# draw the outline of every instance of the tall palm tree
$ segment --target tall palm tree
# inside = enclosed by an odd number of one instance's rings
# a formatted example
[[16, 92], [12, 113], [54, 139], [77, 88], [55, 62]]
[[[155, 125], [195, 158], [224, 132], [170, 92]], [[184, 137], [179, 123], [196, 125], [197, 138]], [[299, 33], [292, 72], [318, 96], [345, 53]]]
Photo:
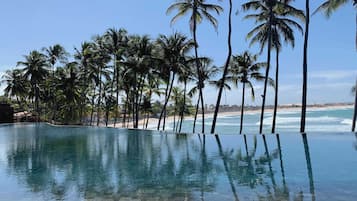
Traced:
[[115, 116], [114, 121], [114, 126], [115, 128], [118, 116], [118, 112], [119, 92], [119, 88], [120, 90], [119, 83], [120, 67], [118, 64], [123, 58], [124, 48], [127, 47], [128, 38], [127, 35], [127, 31], [124, 29], [120, 29], [118, 30], [114, 28], [112, 28], [107, 30], [104, 36], [106, 40], [106, 47], [108, 51], [112, 56], [113, 70], [113, 75], [111, 87], [112, 93], [116, 92]]
[[224, 68], [222, 76], [221, 81], [222, 82], [219, 88], [219, 90], [216, 104], [215, 109], [213, 116], [211, 131], [212, 135], [215, 131], [216, 121], [219, 110], [221, 99], [222, 94], [224, 87], [226, 76], [228, 72], [228, 68], [230, 60], [231, 60], [232, 52], [231, 40], [232, 26], [232, 6], [233, 8], [232, 0], [229, 0], [229, 7], [228, 26], [228, 54]]
[[[352, 3], [353, 7], [354, 5], [357, 10], [357, 0], [326, 0], [325, 2], [318, 7], [314, 13], [318, 12], [320, 11], [324, 13], [326, 17], [330, 17], [332, 13], [333, 12], [343, 5], [348, 3]], [[355, 96], [355, 104], [353, 118], [352, 118], [353, 120], [352, 131], [355, 131], [355, 124], [357, 116], [357, 91], [356, 89]], [[355, 16], [356, 22], [356, 33], [355, 42], [356, 50], [357, 48], [357, 11], [356, 14], [356, 18]], [[357, 78], [356, 81], [357, 83]]]
[[356, 78], [356, 83], [354, 87], [353, 85], [352, 91], [355, 95], [355, 99], [354, 110], [352, 121], [352, 132], [355, 132], [356, 123], [357, 111], [357, 89], [356, 91], [357, 84], [357, 80]]
[[180, 69], [186, 68], [186, 59], [187, 55], [194, 45], [193, 41], [188, 39], [187, 37], [179, 33], [175, 33], [174, 35], [168, 37], [164, 35], [160, 35], [157, 41], [158, 47], [162, 50], [161, 53], [162, 53], [161, 57], [163, 61], [163, 65], [169, 69], [169, 81], [167, 84], [168, 88], [168, 92], [167, 92], [162, 110], [160, 114], [158, 125], [159, 130], [161, 121], [163, 115], [166, 110], [167, 104], [171, 96], [171, 92], [175, 81], [175, 76], [182, 70]]
[[[217, 30], [218, 23], [217, 19], [213, 15], [209, 13], [213, 11], [219, 15], [223, 10], [223, 8], [217, 5], [212, 4], [208, 4], [205, 0], [179, 0], [171, 5], [167, 10], [167, 14], [170, 14], [173, 10], [177, 10], [179, 12], [171, 19], [171, 25], [180, 18], [190, 13], [190, 18], [189, 22], [190, 26], [190, 31], [192, 32], [195, 45], [196, 70], [198, 77], [200, 85], [203, 85], [203, 80], [200, 74], [200, 63], [198, 57], [198, 45], [196, 33], [197, 29], [197, 24], [200, 24], [204, 18], [208, 20]], [[202, 133], [204, 133], [204, 103], [203, 99], [202, 86], [199, 90], [199, 98], [201, 99], [202, 121]]]
[[17, 102], [21, 108], [22, 106], [22, 101], [27, 94], [28, 92], [28, 84], [29, 84], [25, 78], [24, 77], [22, 71], [18, 69], [13, 69], [15, 70], [7, 70], [3, 76], [2, 77], [1, 83], [6, 83], [7, 86], [6, 86], [4, 90], [5, 96], [10, 97], [15, 97]]
[[[240, 131], [239, 129], [240, 134], [242, 133], [243, 125], [244, 110], [245, 98], [245, 93], [246, 87], [250, 88], [251, 90], [251, 96], [253, 101], [255, 97], [255, 94], [254, 89], [252, 81], [263, 81], [265, 78], [263, 74], [261, 74], [260, 70], [264, 67], [266, 67], [266, 63], [258, 63], [257, 61], [258, 55], [254, 55], [246, 51], [240, 55], [234, 55], [230, 63], [230, 68], [229, 70], [232, 75], [236, 85], [237, 85], [239, 81], [243, 86], [241, 111], [240, 126]], [[270, 84], [274, 81], [270, 79]]]
[[16, 64], [19, 66], [23, 66], [23, 69], [24, 77], [30, 81], [31, 89], [34, 95], [35, 99], [35, 105], [34, 110], [39, 116], [40, 114], [40, 107], [39, 109], [40, 95], [41, 85], [45, 80], [49, 72], [48, 70], [48, 66], [49, 66], [45, 55], [35, 50], [28, 53], [30, 54], [25, 56], [24, 55], [25, 59], [24, 61], [20, 61]]
[[[52, 69], [52, 79], [54, 79], [55, 73], [55, 64], [59, 61], [63, 63], [66, 62], [68, 54], [65, 49], [65, 48], [60, 45], [61, 44], [57, 44], [55, 45], [47, 47], [49, 48], [44, 48], [42, 49], [44, 52]], [[51, 119], [54, 120], [56, 111], [55, 112], [56, 106], [55, 100], [54, 96], [55, 90], [54, 82], [52, 82], [51, 84], [50, 82], [50, 87], [49, 91], [51, 99], [52, 99], [51, 103], [52, 107], [52, 115]], [[51, 81], [51, 79], [50, 79], [47, 81]]]
[[[247, 38], [250, 38], [251, 40], [250, 44], [260, 43], [261, 53], [267, 44], [267, 66], [265, 76], [264, 89], [262, 97], [262, 106], [261, 111], [259, 133], [262, 133], [263, 129], [264, 112], [265, 106], [266, 96], [268, 81], [270, 67], [271, 57], [271, 49], [273, 48], [274, 26], [276, 29], [274, 30], [280, 30], [284, 34], [288, 32], [293, 32], [291, 27], [299, 27], [300, 25], [294, 21], [289, 18], [296, 17], [303, 18], [303, 12], [295, 8], [284, 2], [281, 2], [277, 0], [252, 0], [242, 5], [243, 10], [248, 11], [248, 10], [259, 11], [259, 13], [249, 14], [244, 19], [254, 19], [258, 25], [251, 31], [247, 34]], [[283, 15], [280, 9], [284, 9]]]

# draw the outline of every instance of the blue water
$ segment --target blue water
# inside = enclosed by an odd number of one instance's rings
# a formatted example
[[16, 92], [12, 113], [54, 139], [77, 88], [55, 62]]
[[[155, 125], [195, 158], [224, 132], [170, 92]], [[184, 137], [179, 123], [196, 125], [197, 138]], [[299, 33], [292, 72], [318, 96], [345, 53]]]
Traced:
[[[353, 110], [350, 106], [349, 108], [333, 109], [307, 109], [306, 130], [308, 132], [347, 132], [351, 131]], [[300, 111], [290, 111], [278, 110], [276, 124], [276, 132], [280, 133], [295, 132], [299, 132], [300, 128]], [[216, 128], [216, 133], [225, 134], [235, 134], [239, 133], [240, 123], [240, 115], [233, 115], [229, 116], [225, 116], [218, 118]], [[255, 112], [253, 113], [246, 113], [244, 116], [243, 133], [248, 133], [250, 134], [259, 132], [260, 118], [260, 112]], [[272, 112], [266, 112], [264, 118], [264, 126], [263, 128], [265, 133], [271, 133], [272, 117]], [[192, 133], [193, 123], [192, 119], [184, 120], [182, 132]], [[207, 118], [205, 122], [205, 131], [209, 133], [212, 123], [212, 118]], [[196, 132], [201, 132], [202, 120], [198, 118], [196, 125]], [[169, 126], [168, 130], [173, 129], [173, 122]]]
[[165, 134], [152, 131], [142, 131], [84, 127], [82, 128], [54, 127], [43, 124], [25, 124], [27, 125], [0, 126], [0, 200], [145, 200], [220, 200], [355, 200], [357, 196], [357, 135], [350, 133], [331, 134], [319, 134], [241, 135], [205, 135]]

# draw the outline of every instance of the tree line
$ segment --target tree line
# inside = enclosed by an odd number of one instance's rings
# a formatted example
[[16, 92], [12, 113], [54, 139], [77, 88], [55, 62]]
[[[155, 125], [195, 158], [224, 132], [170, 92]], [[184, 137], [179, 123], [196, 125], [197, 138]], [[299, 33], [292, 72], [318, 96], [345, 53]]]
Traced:
[[[157, 130], [165, 130], [166, 116], [175, 115], [174, 131], [181, 132], [184, 116], [194, 115], [193, 133], [196, 131], [196, 121], [200, 112], [202, 122], [201, 132], [205, 133], [205, 109], [203, 90], [207, 84], [217, 86], [218, 94], [210, 133], [215, 133], [215, 127], [223, 90], [239, 85], [243, 86], [240, 126], [240, 132], [242, 134], [246, 88], [250, 89], [251, 98], [255, 98], [254, 83], [264, 82], [260, 120], [259, 134], [263, 132], [264, 112], [267, 94], [267, 88], [270, 84], [274, 89], [274, 107], [271, 133], [276, 133], [276, 118], [279, 94], [279, 56], [285, 43], [295, 47], [295, 32], [300, 32], [304, 37], [302, 105], [300, 132], [305, 132], [305, 127], [307, 96], [308, 44], [310, 13], [309, 0], [306, 0], [305, 10], [294, 7], [291, 0], [252, 0], [242, 4], [242, 9], [248, 13], [244, 18], [248, 20], [254, 20], [256, 25], [247, 35], [251, 45], [259, 44], [261, 51], [257, 54], [245, 51], [240, 54], [233, 54], [231, 45], [232, 30], [233, 1], [229, 0], [228, 30], [227, 39], [228, 52], [224, 66], [216, 67], [210, 57], [200, 55], [197, 33], [198, 25], [205, 19], [216, 29], [219, 24], [214, 15], [219, 15], [224, 11], [220, 5], [208, 3], [204, 0], [178, 0], [167, 9], [167, 14], [175, 13], [170, 23], [175, 23], [180, 17], [190, 15], [189, 22], [192, 39], [178, 32], [171, 35], [160, 35], [154, 39], [146, 35], [129, 34], [125, 29], [108, 29], [103, 34], [95, 36], [92, 40], [84, 42], [71, 55], [59, 44], [32, 51], [17, 63], [17, 68], [6, 71], [2, 81], [6, 84], [5, 95], [13, 100], [21, 110], [27, 109], [46, 121], [74, 124], [98, 125], [111, 123], [115, 126], [120, 123], [124, 127], [139, 128], [139, 122], [143, 121], [143, 128], [147, 127], [150, 117], [156, 116], [158, 120]], [[336, 9], [350, 1], [327, 0], [314, 12], [324, 12], [328, 17]], [[275, 52], [276, 70], [274, 78], [269, 77], [273, 52]], [[357, 113], [357, 104], [355, 104], [352, 129], [354, 132]], [[265, 49], [267, 54], [264, 62], [258, 61], [258, 57]], [[356, 7], [356, 0], [351, 0], [352, 5]]]

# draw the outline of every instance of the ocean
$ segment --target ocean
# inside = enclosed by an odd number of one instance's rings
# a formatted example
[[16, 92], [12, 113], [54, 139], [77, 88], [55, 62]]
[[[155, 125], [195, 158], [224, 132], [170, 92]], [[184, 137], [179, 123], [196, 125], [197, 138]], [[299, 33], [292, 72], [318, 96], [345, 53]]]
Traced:
[[[306, 132], [310, 133], [317, 132], [351, 132], [353, 111], [353, 107], [346, 107], [344, 108], [315, 108], [307, 110], [306, 128]], [[276, 133], [294, 133], [299, 132], [300, 126], [300, 110], [288, 110], [278, 110], [276, 122]], [[218, 118], [216, 126], [216, 133], [221, 134], [238, 134], [240, 126], [240, 114], [235, 115], [224, 115]], [[259, 133], [259, 126], [260, 112], [246, 112], [244, 116], [243, 129], [243, 133], [248, 134]], [[264, 116], [264, 133], [271, 133], [272, 117], [272, 112], [266, 112]], [[183, 124], [182, 132], [187, 133], [192, 133], [193, 121], [192, 119], [186, 119]], [[212, 118], [208, 117], [205, 122], [205, 132], [209, 134], [212, 124]], [[198, 118], [196, 125], [196, 132], [201, 132], [202, 120]], [[173, 123], [169, 123], [167, 130], [173, 129]]]

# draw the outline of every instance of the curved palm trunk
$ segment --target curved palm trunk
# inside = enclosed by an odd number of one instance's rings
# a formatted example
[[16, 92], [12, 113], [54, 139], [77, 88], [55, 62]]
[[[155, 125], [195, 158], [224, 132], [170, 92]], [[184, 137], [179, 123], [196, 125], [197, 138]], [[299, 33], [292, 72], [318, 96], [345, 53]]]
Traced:
[[91, 109], [90, 122], [90, 126], [92, 126], [93, 120], [94, 109], [95, 101], [95, 88], [97, 87], [94, 87], [93, 90], [93, 95], [91, 103], [92, 107]]
[[198, 98], [196, 106], [195, 114], [194, 118], [193, 129], [193, 133], [195, 133], [196, 124], [198, 112], [199, 106], [200, 98]]
[[245, 87], [246, 83], [244, 81], [243, 83], [243, 87], [242, 100], [241, 111], [240, 126], [240, 134], [242, 134], [243, 122], [244, 112], [245, 96]]
[[215, 132], [216, 122], [219, 110], [221, 100], [225, 82], [226, 77], [228, 70], [228, 68], [232, 53], [231, 41], [232, 23], [232, 18], [231, 20], [232, 12], [232, 0], [229, 1], [230, 8], [229, 6], [229, 11], [228, 34], [228, 54], [224, 69], [224, 71], [222, 77], [222, 83], [219, 89], [219, 91], [215, 109], [213, 117], [211, 130], [211, 134], [214, 134]]
[[[165, 111], [166, 109], [167, 108], [163, 107], [160, 113], [159, 119], [158, 123], [157, 130], [159, 130], [161, 125], [161, 121], [164, 113], [164, 109]], [[165, 102], [166, 104], [166, 100], [168, 99], [168, 92], [170, 85], [170, 83], [169, 80], [166, 86], [165, 93]]]
[[352, 124], [352, 132], [355, 132], [356, 123], [357, 111], [357, 80], [356, 78], [356, 83], [355, 87], [356, 85], [355, 93], [355, 97], [354, 110]]
[[158, 126], [158, 131], [160, 127], [160, 122], [163, 115], [165, 113], [163, 126], [163, 130], [165, 130], [166, 109], [169, 99], [171, 95], [172, 90], [174, 81], [175, 79], [175, 73], [173, 73], [173, 75], [171, 79], [171, 82], [169, 88], [163, 108], [160, 115]]
[[[196, 69], [198, 77], [199, 83], [199, 98], [201, 98], [201, 103], [202, 121], [202, 131], [200, 132], [204, 133], [205, 121], [204, 103], [203, 100], [203, 94], [202, 90], [203, 82], [201, 74], [201, 69], [198, 57], [198, 46], [196, 32], [197, 27], [197, 23], [196, 18], [194, 18], [193, 23], [193, 38], [195, 45], [194, 49], [195, 53]], [[197, 10], [197, 8], [194, 8], [194, 10]]]
[[307, 97], [307, 67], [308, 69], [307, 62], [308, 45], [309, 29], [310, 16], [309, 5], [309, 0], [306, 0], [306, 15], [304, 43], [303, 63], [303, 80], [302, 99], [302, 109], [301, 114], [300, 131], [301, 133], [305, 132], [306, 111]]
[[276, 119], [277, 112], [278, 100], [278, 90], [279, 74], [279, 51], [277, 48], [276, 53], [276, 67], [275, 84], [275, 96], [274, 107], [273, 116], [272, 129], [272, 133], [275, 133]]

